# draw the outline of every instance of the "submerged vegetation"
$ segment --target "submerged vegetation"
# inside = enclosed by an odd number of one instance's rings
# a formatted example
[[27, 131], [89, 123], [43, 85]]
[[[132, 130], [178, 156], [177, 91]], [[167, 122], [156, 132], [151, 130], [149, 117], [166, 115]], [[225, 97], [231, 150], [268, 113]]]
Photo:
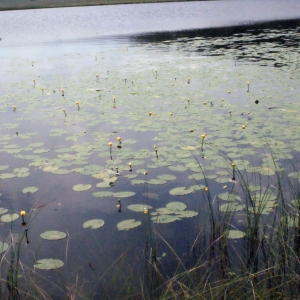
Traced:
[[1, 126], [0, 147], [2, 161], [0, 167], [1, 189], [1, 295], [3, 299], [101, 299], [155, 299], [290, 299], [299, 297], [300, 239], [299, 130], [299, 27], [240, 33], [220, 38], [212, 37], [176, 38], [156, 43], [149, 42], [112, 45], [95, 53], [88, 48], [75, 53], [41, 55], [31, 60], [9, 56], [0, 59], [3, 76], [0, 99]]

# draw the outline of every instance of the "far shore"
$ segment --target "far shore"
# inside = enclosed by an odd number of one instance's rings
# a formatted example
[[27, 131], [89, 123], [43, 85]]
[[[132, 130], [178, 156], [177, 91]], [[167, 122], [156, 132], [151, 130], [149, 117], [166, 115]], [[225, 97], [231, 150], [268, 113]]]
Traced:
[[194, 0], [146, 0], [92, 0], [13, 0], [15, 1], [9, 0], [2, 0], [0, 3], [0, 11], [12, 10], [31, 9], [51, 8], [62, 7], [90, 6], [106, 5], [129, 4], [152, 3], [175, 2], [189, 2]]

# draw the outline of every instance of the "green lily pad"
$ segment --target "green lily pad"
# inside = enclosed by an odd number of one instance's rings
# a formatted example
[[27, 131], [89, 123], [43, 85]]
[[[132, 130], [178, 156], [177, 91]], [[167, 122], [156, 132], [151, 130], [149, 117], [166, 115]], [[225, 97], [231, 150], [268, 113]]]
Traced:
[[142, 204], [135, 204], [127, 206], [128, 209], [136, 212], [143, 212], [145, 209], [148, 210], [152, 208], [151, 206]]
[[161, 179], [155, 178], [154, 179], [148, 180], [147, 183], [150, 184], [156, 185], [165, 184], [168, 182], [166, 181]]
[[148, 181], [144, 180], [134, 179], [132, 181], [131, 179], [131, 184], [134, 185], [144, 184]]
[[57, 269], [63, 266], [64, 264], [61, 260], [50, 258], [51, 259], [46, 259], [38, 260], [34, 266], [34, 267], [38, 269], [45, 270]]
[[28, 188], [24, 188], [22, 191], [24, 194], [29, 193], [34, 193], [39, 190], [38, 189], [37, 187], [26, 187]]
[[99, 183], [98, 184], [97, 182], [96, 187], [104, 188], [108, 188], [113, 186], [114, 184], [113, 182], [109, 181], [104, 181]]
[[173, 171], [182, 172], [186, 171], [188, 169], [184, 166], [180, 165], [175, 165], [177, 166], [170, 166], [169, 169]]
[[89, 184], [76, 184], [78, 185], [73, 186], [73, 190], [79, 192], [89, 190], [92, 186]]
[[237, 230], [228, 230], [228, 234], [227, 238], [232, 239], [236, 239], [243, 238], [245, 235], [245, 233], [241, 231]]
[[230, 201], [241, 200], [240, 196], [239, 196], [235, 194], [224, 192], [226, 193], [221, 193], [217, 196], [221, 199], [226, 201]]
[[104, 220], [98, 219], [93, 219], [88, 221], [87, 221], [82, 224], [83, 228], [87, 228], [96, 229], [102, 227], [104, 224], [105, 223]]
[[0, 242], [0, 254], [6, 251], [9, 247], [9, 245], [8, 244], [4, 242]]
[[219, 210], [223, 212], [232, 212], [239, 211], [244, 209], [244, 206], [239, 204], [235, 202], [229, 202], [224, 204], [219, 207]]
[[65, 175], [70, 174], [70, 170], [64, 169], [59, 169], [51, 171], [49, 171], [53, 174], [60, 175]]
[[18, 219], [19, 215], [15, 213], [11, 214], [5, 214], [1, 216], [1, 221], [6, 222], [11, 222], [17, 219]]
[[183, 146], [185, 147], [181, 147], [181, 149], [186, 150], [190, 150], [191, 151], [196, 150], [196, 147], [192, 146]]
[[158, 179], [169, 181], [176, 180], [176, 176], [168, 174], [161, 174], [163, 175], [158, 175], [157, 178], [160, 178]]
[[140, 224], [141, 226], [141, 222], [139, 221], [135, 221], [135, 219], [128, 219], [130, 220], [125, 220], [118, 223], [117, 226], [118, 230], [128, 230], [139, 226]]
[[194, 211], [186, 210], [184, 211], [180, 211], [176, 212], [176, 216], [178, 216], [180, 218], [189, 218], [194, 217], [198, 215], [198, 212]]
[[118, 192], [114, 194], [114, 197], [121, 198], [131, 197], [131, 196], [135, 195], [135, 192], [127, 191], [123, 191], [125, 192]]
[[105, 191], [100, 191], [102, 192], [97, 192], [93, 193], [93, 196], [96, 197], [101, 197], [99, 198], [103, 197], [107, 197], [114, 196], [114, 193], [113, 192]]
[[180, 202], [171, 202], [167, 204], [166, 207], [168, 209], [172, 211], [183, 211], [186, 207], [186, 205], [184, 203]]
[[183, 187], [176, 187], [178, 188], [174, 188], [169, 191], [170, 194], [172, 195], [179, 196], [188, 194], [194, 192], [194, 190], [189, 188]]
[[0, 178], [3, 179], [8, 179], [16, 177], [16, 175], [12, 173], [4, 173], [0, 175]]
[[66, 235], [64, 232], [56, 231], [45, 231], [45, 232], [40, 234], [40, 237], [47, 240], [56, 240], [63, 239], [67, 236]]
[[158, 215], [151, 218], [151, 220], [155, 223], [159, 223], [161, 224], [170, 223], [181, 219], [177, 217], [179, 216], [165, 215]]
[[9, 209], [1, 208], [0, 209], [0, 215], [3, 214], [5, 214], [8, 210]]

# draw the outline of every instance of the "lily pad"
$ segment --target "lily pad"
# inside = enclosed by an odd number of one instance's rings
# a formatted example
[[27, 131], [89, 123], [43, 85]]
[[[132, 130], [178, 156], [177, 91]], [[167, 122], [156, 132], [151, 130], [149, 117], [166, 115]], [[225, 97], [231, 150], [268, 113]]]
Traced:
[[171, 202], [167, 204], [166, 207], [168, 209], [174, 211], [183, 211], [186, 207], [186, 205], [184, 203], [180, 202]]
[[148, 180], [147, 183], [150, 184], [156, 185], [165, 184], [168, 182], [166, 181], [161, 179], [155, 178], [154, 179]]
[[46, 259], [38, 260], [34, 266], [34, 267], [38, 269], [45, 270], [57, 269], [63, 266], [64, 264], [61, 260], [50, 258], [51, 259]]
[[78, 184], [74, 186], [73, 185], [73, 190], [78, 192], [83, 191], [89, 190], [92, 186], [89, 184]]
[[9, 209], [1, 208], [0, 209], [0, 215], [6, 213], [8, 210]]
[[151, 220], [155, 223], [161, 223], [161, 224], [174, 222], [175, 221], [176, 221], [181, 219], [177, 217], [179, 216], [167, 215], [158, 215], [151, 218]]
[[108, 188], [113, 186], [114, 184], [113, 182], [109, 181], [102, 181], [104, 182], [97, 183], [96, 186], [102, 188]]
[[143, 212], [145, 209], [148, 210], [152, 208], [151, 206], [142, 204], [135, 204], [127, 206], [128, 209], [136, 212]]
[[189, 188], [183, 187], [176, 187], [178, 188], [174, 188], [169, 191], [170, 194], [173, 195], [177, 196], [184, 195], [194, 192], [194, 190]]
[[227, 238], [232, 239], [236, 239], [243, 238], [245, 235], [245, 233], [241, 231], [237, 230], [230, 230], [229, 229]]
[[176, 216], [178, 216], [180, 218], [189, 218], [194, 217], [198, 215], [198, 212], [189, 210], [185, 210], [187, 211], [180, 211], [176, 212]]
[[88, 221], [87, 221], [82, 224], [83, 228], [87, 228], [96, 229], [102, 227], [104, 224], [105, 223], [104, 220], [98, 219], [93, 219]]
[[239, 196], [235, 194], [224, 192], [226, 193], [221, 193], [217, 196], [221, 199], [226, 201], [230, 201], [241, 200], [240, 196]]
[[40, 237], [47, 240], [56, 240], [63, 239], [67, 236], [66, 235], [64, 232], [56, 231], [45, 231], [44, 233], [40, 234]]
[[160, 178], [158, 179], [169, 181], [176, 180], [176, 176], [168, 174], [161, 174], [163, 175], [158, 175], [157, 178]]
[[105, 191], [100, 191], [102, 192], [97, 192], [93, 193], [93, 196], [96, 197], [109, 197], [114, 195], [114, 194], [113, 192]]
[[128, 219], [130, 220], [125, 220], [118, 223], [117, 226], [118, 230], [128, 230], [136, 227], [142, 224], [141, 223], [140, 221], [135, 221], [135, 219]]
[[135, 195], [135, 192], [127, 191], [123, 191], [125, 192], [118, 192], [114, 194], [114, 197], [121, 198], [131, 197], [131, 196]]
[[24, 188], [22, 191], [24, 194], [29, 193], [34, 193], [39, 190], [38, 189], [37, 187], [26, 187], [28, 188]]
[[4, 242], [0, 242], [0, 254], [6, 251], [9, 247], [9, 245], [8, 244]]
[[17, 219], [18, 219], [19, 215], [15, 213], [11, 214], [5, 214], [1, 216], [1, 221], [6, 222], [11, 222]]

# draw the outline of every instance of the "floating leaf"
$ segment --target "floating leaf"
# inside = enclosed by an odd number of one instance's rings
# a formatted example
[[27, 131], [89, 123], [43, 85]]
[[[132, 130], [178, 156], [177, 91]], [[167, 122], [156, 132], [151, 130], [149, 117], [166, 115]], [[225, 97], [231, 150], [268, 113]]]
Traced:
[[179, 216], [163, 215], [158, 215], [151, 218], [151, 220], [155, 223], [162, 223], [160, 224], [166, 223], [170, 223], [181, 219], [177, 217]]
[[135, 204], [127, 206], [128, 209], [136, 212], [143, 212], [145, 209], [148, 210], [152, 208], [151, 206], [142, 204]]
[[89, 184], [78, 184], [74, 186], [73, 185], [73, 190], [78, 192], [83, 191], [89, 190], [92, 186]]
[[190, 150], [191, 151], [196, 150], [196, 147], [192, 146], [183, 146], [185, 147], [181, 147], [181, 149], [186, 150]]
[[170, 194], [172, 195], [181, 196], [179, 195], [184, 195], [194, 192], [194, 190], [189, 188], [183, 187], [176, 187], [178, 188], [174, 188], [169, 191]]
[[15, 213], [11, 214], [5, 214], [1, 216], [1, 221], [6, 222], [11, 222], [17, 219], [18, 219], [19, 215]]
[[237, 230], [228, 230], [228, 234], [227, 238], [232, 239], [236, 239], [243, 238], [245, 235], [245, 233], [241, 231]]
[[102, 192], [97, 192], [93, 193], [93, 196], [96, 197], [107, 197], [114, 196], [114, 193], [113, 192], [105, 191], [100, 191]]
[[44, 233], [40, 234], [40, 237], [47, 240], [56, 240], [63, 239], [67, 236], [66, 235], [64, 232], [56, 231], [45, 231]]
[[88, 221], [87, 221], [82, 224], [83, 228], [88, 228], [95, 229], [99, 228], [103, 226], [105, 222], [103, 220], [99, 219], [93, 219]]
[[60, 175], [65, 175], [70, 173], [70, 170], [64, 169], [58, 169], [56, 170], [49, 171], [53, 174]]
[[135, 195], [135, 192], [127, 191], [123, 191], [125, 192], [118, 192], [114, 194], [114, 197], [121, 198], [131, 197], [131, 196]]
[[0, 209], [0, 215], [6, 213], [8, 210], [9, 209], [1, 208]]
[[97, 184], [96, 183], [96, 187], [107, 188], [111, 187], [115, 184], [112, 182], [108, 181], [105, 181], [101, 182]]
[[176, 176], [168, 174], [161, 174], [163, 175], [158, 175], [157, 178], [160, 178], [158, 179], [169, 181], [176, 180]]
[[230, 212], [239, 211], [244, 209], [244, 206], [239, 204], [235, 202], [229, 202], [224, 204], [219, 207], [219, 210], [223, 212]]
[[139, 221], [135, 221], [135, 219], [128, 219], [130, 220], [125, 220], [118, 223], [117, 226], [118, 230], [128, 230], [136, 227], [140, 225], [142, 223]]
[[240, 196], [239, 196], [235, 194], [224, 192], [226, 193], [221, 193], [217, 196], [221, 199], [226, 201], [230, 201], [241, 200]]
[[150, 184], [158, 185], [162, 184], [166, 184], [167, 182], [167, 181], [160, 179], [156, 178], [158, 179], [155, 178], [155, 179], [148, 180], [147, 183]]
[[183, 211], [186, 207], [186, 205], [184, 203], [180, 202], [171, 202], [167, 204], [166, 207], [168, 209], [174, 211]]
[[156, 215], [161, 214], [166, 215], [170, 214], [174, 214], [174, 211], [172, 211], [166, 208], [167, 207], [164, 207], [156, 209], [156, 211], [150, 214], [152, 215]]
[[0, 242], [0, 254], [6, 251], [9, 247], [9, 245], [8, 244], [4, 242]]
[[198, 212], [194, 211], [186, 210], [184, 211], [180, 211], [176, 212], [176, 216], [178, 216], [180, 218], [189, 218], [194, 217], [198, 215]]
[[144, 180], [134, 179], [132, 180], [131, 181], [132, 186], [133, 185], [144, 184], [148, 181]]
[[38, 189], [37, 187], [26, 187], [28, 188], [24, 188], [22, 191], [24, 194], [29, 193], [34, 193], [39, 190]]
[[180, 165], [175, 165], [177, 166], [170, 166], [169, 169], [173, 171], [182, 172], [186, 171], [188, 169], [184, 166]]
[[43, 270], [47, 270], [56, 269], [61, 267], [65, 264], [60, 260], [56, 259], [49, 258], [51, 259], [46, 259], [38, 260], [34, 266], [35, 268]]
[[0, 178], [3, 179], [8, 179], [16, 177], [16, 175], [12, 173], [4, 173], [0, 175]]

